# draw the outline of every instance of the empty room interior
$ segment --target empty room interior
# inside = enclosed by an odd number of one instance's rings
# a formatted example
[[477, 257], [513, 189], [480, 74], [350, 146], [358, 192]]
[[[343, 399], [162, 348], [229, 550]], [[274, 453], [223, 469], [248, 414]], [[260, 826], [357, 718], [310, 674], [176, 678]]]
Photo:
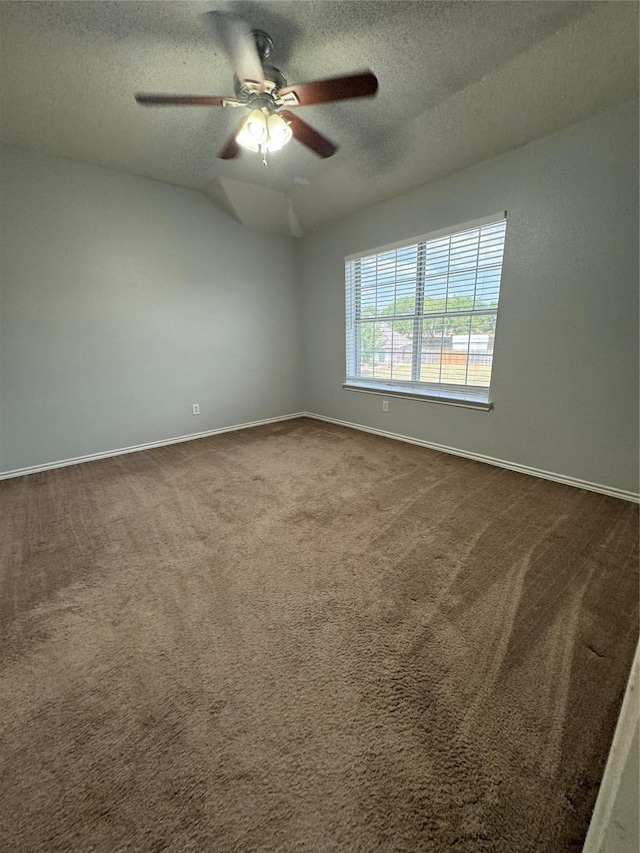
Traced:
[[249, 2], [18, 2], [1, 0], [0, 22], [0, 849], [15, 853], [330, 853], [638, 853], [638, 599], [639, 407], [638, 2], [376, 2]]

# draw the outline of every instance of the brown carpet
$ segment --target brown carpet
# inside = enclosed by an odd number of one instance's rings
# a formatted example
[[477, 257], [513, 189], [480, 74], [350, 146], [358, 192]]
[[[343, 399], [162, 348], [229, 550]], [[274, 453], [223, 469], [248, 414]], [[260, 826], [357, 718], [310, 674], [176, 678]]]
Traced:
[[638, 634], [637, 507], [625, 502], [315, 421], [301, 419], [7, 481], [2, 486], [2, 585], [3, 655], [0, 679], [0, 847], [14, 853], [156, 851], [391, 851], [549, 853], [580, 851], [606, 758]]

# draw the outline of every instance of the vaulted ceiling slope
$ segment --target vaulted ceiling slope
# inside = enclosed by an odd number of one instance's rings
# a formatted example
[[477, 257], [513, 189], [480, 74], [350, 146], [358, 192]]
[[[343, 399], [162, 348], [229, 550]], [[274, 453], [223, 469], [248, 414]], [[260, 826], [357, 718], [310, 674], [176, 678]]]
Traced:
[[[638, 4], [629, 2], [376, 2], [181, 2], [0, 2], [0, 140], [11, 144], [200, 190], [246, 226], [296, 236], [316, 230], [327, 222], [541, 137], [608, 107], [634, 99], [638, 92]], [[134, 102], [135, 91], [233, 95], [232, 72], [211, 32], [206, 11], [231, 11], [270, 33], [276, 45], [272, 60], [293, 83], [371, 68], [380, 80], [378, 97], [305, 107], [299, 114], [340, 146], [337, 155], [323, 161], [294, 141], [263, 167], [259, 155], [246, 152], [236, 161], [221, 161], [215, 156], [238, 120], [238, 112], [227, 108], [144, 108]]]

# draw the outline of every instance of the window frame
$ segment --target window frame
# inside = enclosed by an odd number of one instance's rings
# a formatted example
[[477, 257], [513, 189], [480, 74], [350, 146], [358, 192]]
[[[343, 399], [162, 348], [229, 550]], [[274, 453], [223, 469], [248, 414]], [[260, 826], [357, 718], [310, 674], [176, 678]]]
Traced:
[[[426, 243], [494, 223], [505, 222], [504, 246], [506, 250], [506, 229], [507, 211], [502, 211], [496, 214], [456, 225], [446, 227], [426, 234], [345, 256], [345, 286], [346, 376], [342, 386], [345, 390], [440, 403], [488, 411], [494, 407], [490, 398], [493, 373], [493, 358], [491, 365], [492, 372], [488, 386], [476, 386], [464, 384], [415, 380], [421, 368], [422, 347], [412, 346], [411, 379], [381, 379], [374, 377], [364, 377], [353, 375], [362, 352], [358, 341], [361, 325], [356, 319], [361, 291], [356, 279], [360, 274], [358, 266], [354, 264], [354, 280], [350, 281], [350, 265], [356, 261], [416, 245], [415, 311], [405, 319], [413, 319], [414, 325], [413, 336], [422, 339], [422, 325], [425, 318], [431, 320], [459, 315], [470, 316], [491, 315], [498, 319], [504, 269], [504, 250], [501, 263], [497, 307], [478, 311], [470, 310], [424, 314]], [[370, 322], [379, 322], [381, 318], [377, 314]]]

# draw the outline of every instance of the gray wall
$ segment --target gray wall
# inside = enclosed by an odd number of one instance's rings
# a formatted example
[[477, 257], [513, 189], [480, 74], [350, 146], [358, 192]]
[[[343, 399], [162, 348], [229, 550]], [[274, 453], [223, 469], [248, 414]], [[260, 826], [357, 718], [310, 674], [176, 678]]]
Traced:
[[[338, 222], [330, 228], [301, 240], [299, 261], [304, 297], [306, 404], [308, 411], [624, 490], [638, 492], [638, 231], [637, 106], [632, 104], [605, 113], [559, 133]], [[380, 397], [343, 390], [345, 349], [344, 338], [344, 256], [504, 211], [509, 213], [492, 387], [495, 410], [489, 413], [419, 401], [391, 399], [389, 414], [383, 414]]]
[[[4, 147], [1, 154], [0, 261], [1, 332], [0, 343], [0, 470], [10, 470], [294, 412], [301, 409], [299, 297], [292, 239], [249, 232], [196, 192], [73, 162]], [[191, 416], [191, 403], [200, 402], [202, 415]]]

